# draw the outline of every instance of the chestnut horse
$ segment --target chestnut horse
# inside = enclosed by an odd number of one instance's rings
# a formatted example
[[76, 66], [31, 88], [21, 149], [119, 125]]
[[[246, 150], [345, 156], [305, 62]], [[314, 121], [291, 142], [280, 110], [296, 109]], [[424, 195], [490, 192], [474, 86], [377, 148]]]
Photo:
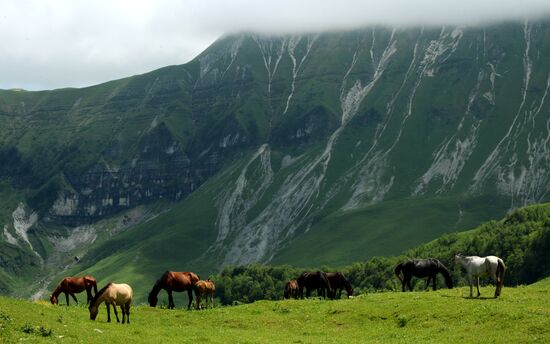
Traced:
[[299, 295], [299, 286], [297, 281], [295, 280], [291, 280], [286, 283], [284, 291], [284, 298], [287, 299], [293, 298], [298, 299]]
[[[353, 289], [350, 282], [348, 280], [341, 272], [327, 272], [326, 275], [332, 289], [334, 298], [341, 298], [342, 289], [346, 289], [347, 296], [348, 298], [353, 295]], [[337, 294], [338, 291], [338, 296]]]
[[79, 303], [74, 294], [76, 293], [80, 293], [85, 290], [87, 294], [87, 305], [93, 297], [92, 292], [92, 287], [97, 295], [97, 286], [96, 279], [91, 276], [87, 275], [82, 277], [67, 277], [62, 280], [58, 285], [51, 295], [50, 300], [52, 304], [58, 304], [58, 298], [59, 294], [63, 292], [66, 297], [66, 302], [69, 306], [69, 295], [71, 295], [75, 302]]
[[214, 303], [213, 298], [215, 291], [215, 287], [214, 282], [208, 279], [204, 281], [200, 279], [195, 285], [196, 305], [196, 309], [201, 309], [200, 306], [201, 298], [205, 296], [205, 307], [207, 307], [210, 300], [211, 307], [214, 308]]
[[172, 292], [180, 292], [187, 291], [189, 300], [188, 307], [189, 310], [193, 299], [192, 293], [195, 285], [200, 279], [198, 275], [192, 272], [182, 272], [166, 271], [156, 282], [149, 294], [148, 301], [151, 307], [155, 307], [159, 301], [157, 296], [161, 289], [167, 290], [168, 296], [168, 308], [172, 309], [176, 307], [173, 300]]
[[120, 322], [118, 315], [116, 306], [118, 305], [121, 307], [122, 315], [122, 323], [124, 324], [126, 319], [128, 324], [130, 323], [129, 314], [130, 316], [130, 308], [133, 295], [132, 288], [127, 284], [121, 284], [109, 283], [97, 293], [91, 301], [89, 306], [90, 318], [91, 320], [95, 320], [97, 316], [99, 307], [102, 302], [105, 302], [107, 308], [108, 322], [110, 322], [110, 307], [112, 304], [117, 321]]

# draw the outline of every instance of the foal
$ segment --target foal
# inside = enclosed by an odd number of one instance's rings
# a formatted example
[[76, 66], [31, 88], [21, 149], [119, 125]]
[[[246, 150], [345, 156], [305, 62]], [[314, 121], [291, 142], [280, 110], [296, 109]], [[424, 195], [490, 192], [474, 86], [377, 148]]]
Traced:
[[196, 309], [201, 309], [200, 306], [201, 298], [205, 296], [205, 306], [207, 307], [210, 300], [211, 307], [214, 308], [214, 303], [213, 298], [215, 291], [215, 287], [214, 282], [209, 279], [206, 280], [200, 280], [195, 284], [196, 304]]

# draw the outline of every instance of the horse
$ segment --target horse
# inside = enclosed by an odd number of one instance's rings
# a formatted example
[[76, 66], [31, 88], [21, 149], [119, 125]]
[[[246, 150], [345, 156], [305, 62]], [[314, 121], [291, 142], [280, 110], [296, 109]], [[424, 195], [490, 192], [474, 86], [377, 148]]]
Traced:
[[66, 304], [69, 305], [69, 295], [71, 295], [75, 302], [78, 304], [78, 300], [76, 298], [74, 294], [76, 293], [80, 293], [85, 290], [87, 294], [87, 304], [90, 302], [93, 296], [92, 293], [92, 288], [97, 295], [97, 286], [96, 279], [91, 276], [87, 275], [82, 277], [66, 277], [58, 284], [56, 288], [50, 296], [50, 300], [53, 305], [58, 304], [58, 298], [59, 294], [63, 292], [66, 297]]
[[95, 320], [97, 316], [99, 307], [102, 302], [105, 302], [107, 309], [107, 314], [108, 318], [107, 322], [111, 322], [110, 313], [110, 306], [112, 304], [117, 321], [120, 322], [118, 315], [116, 306], [118, 305], [121, 307], [122, 315], [122, 322], [124, 325], [125, 319], [129, 325], [130, 321], [130, 310], [133, 294], [132, 288], [127, 284], [121, 284], [109, 283], [97, 293], [91, 301], [89, 306], [90, 318], [91, 320]]
[[196, 309], [201, 309], [200, 306], [201, 298], [205, 296], [205, 307], [207, 307], [210, 300], [211, 307], [214, 308], [214, 303], [213, 298], [215, 291], [215, 286], [214, 282], [209, 279], [206, 280], [199, 280], [195, 285], [196, 305]]
[[[406, 285], [412, 292], [411, 280], [413, 275], [420, 278], [427, 277], [426, 289], [428, 289], [431, 279], [434, 292], [436, 289], [436, 276], [439, 272], [444, 276], [445, 282], [448, 288], [452, 290], [453, 286], [452, 279], [446, 267], [437, 259], [430, 258], [428, 259], [411, 259], [397, 265], [394, 270], [395, 274], [402, 284], [402, 291], [406, 292]], [[399, 275], [403, 272], [403, 278]]]
[[300, 298], [304, 298], [303, 289], [306, 288], [306, 297], [310, 296], [312, 290], [317, 290], [318, 296], [327, 297], [327, 295], [332, 298], [332, 291], [330, 283], [325, 273], [321, 271], [315, 272], [303, 272], [297, 280], [299, 288], [299, 294]]
[[[333, 298], [341, 298], [341, 292], [345, 287], [348, 298], [353, 295], [353, 289], [350, 282], [348, 280], [341, 272], [327, 272], [326, 275], [332, 289], [333, 293]], [[338, 296], [336, 294], [338, 290]]]
[[477, 297], [480, 297], [479, 284], [479, 277], [491, 277], [495, 282], [496, 289], [494, 297], [496, 298], [500, 296], [504, 281], [504, 277], [506, 266], [501, 258], [494, 256], [478, 257], [480, 256], [465, 256], [460, 253], [456, 253], [454, 257], [456, 263], [460, 263], [465, 269], [468, 276], [470, 287], [470, 297], [473, 297], [473, 286], [474, 280], [476, 281], [477, 293]]
[[149, 294], [148, 301], [151, 307], [155, 307], [158, 302], [157, 296], [160, 290], [163, 289], [167, 291], [168, 295], [168, 308], [173, 309], [175, 305], [173, 300], [172, 291], [179, 292], [187, 291], [189, 301], [187, 309], [190, 309], [193, 298], [192, 294], [195, 284], [201, 279], [198, 275], [192, 272], [182, 272], [166, 271], [156, 282]]
[[299, 286], [297, 281], [295, 280], [291, 280], [286, 283], [284, 291], [284, 298], [287, 299], [293, 298], [297, 299], [299, 295]]

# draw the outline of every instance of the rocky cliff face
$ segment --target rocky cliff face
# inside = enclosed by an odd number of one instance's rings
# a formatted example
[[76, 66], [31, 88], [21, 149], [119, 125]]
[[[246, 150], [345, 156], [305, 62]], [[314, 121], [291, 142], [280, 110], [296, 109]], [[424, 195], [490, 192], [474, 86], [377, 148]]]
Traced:
[[[550, 186], [550, 107], [547, 97], [550, 82], [549, 22], [541, 21], [475, 27], [368, 28], [347, 32], [281, 36], [233, 35], [220, 39], [192, 62], [84, 89], [43, 92], [0, 92], [0, 116], [3, 145], [14, 149], [0, 156], [21, 167], [18, 175], [0, 169], [3, 178], [40, 216], [41, 221], [72, 226], [95, 221], [161, 198], [178, 201], [192, 193], [196, 197], [163, 216], [180, 219], [178, 224], [148, 233], [148, 238], [170, 237], [172, 241], [186, 240], [201, 227], [195, 253], [165, 250], [181, 261], [200, 263], [203, 270], [223, 264], [275, 261], [339, 263], [378, 254], [393, 253], [447, 231], [467, 228], [515, 207], [549, 200]], [[9, 242], [18, 235], [7, 216], [4, 239]], [[177, 217], [192, 210], [194, 219]], [[320, 249], [314, 252], [307, 243], [313, 241]]]

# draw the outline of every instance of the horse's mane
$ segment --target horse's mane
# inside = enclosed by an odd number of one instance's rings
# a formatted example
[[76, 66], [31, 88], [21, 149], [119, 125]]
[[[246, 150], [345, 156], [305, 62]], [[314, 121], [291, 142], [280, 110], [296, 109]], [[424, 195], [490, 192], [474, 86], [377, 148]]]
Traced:
[[156, 296], [162, 288], [163, 287], [163, 283], [166, 281], [167, 277], [170, 272], [171, 271], [167, 270], [161, 276], [155, 283], [152, 288], [149, 294], [148, 299], [150, 300], [153, 295]]
[[57, 298], [62, 291], [62, 280], [57, 286], [53, 292], [52, 291], [52, 296], [55, 296]]
[[99, 290], [96, 294], [92, 299], [90, 302], [90, 307], [91, 307], [96, 304], [96, 303], [98, 300], [107, 290], [112, 284], [113, 283], [108, 283], [106, 286]]
[[350, 288], [352, 287], [350, 282], [345, 276], [343, 273], [339, 272], [338, 274], [340, 275], [343, 281], [344, 285], [346, 288]]

